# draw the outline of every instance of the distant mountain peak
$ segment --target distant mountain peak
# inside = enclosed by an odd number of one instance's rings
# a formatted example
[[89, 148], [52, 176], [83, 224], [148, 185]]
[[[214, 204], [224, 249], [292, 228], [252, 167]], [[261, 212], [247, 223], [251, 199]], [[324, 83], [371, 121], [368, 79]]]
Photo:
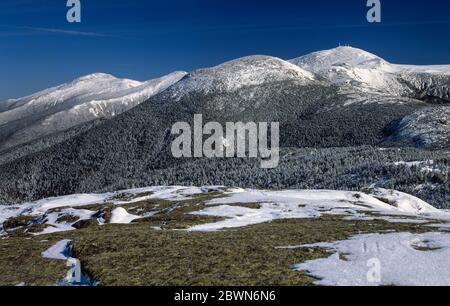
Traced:
[[110, 74], [105, 73], [101, 73], [97, 72], [98, 73], [94, 73], [80, 77], [74, 80], [75, 81], [84, 81], [98, 79], [117, 79], [117, 78]]
[[177, 82], [185, 76], [187, 72], [175, 72], [160, 78], [143, 82], [127, 79], [120, 79], [105, 73], [95, 73], [80, 77], [71, 82], [47, 89], [23, 98], [7, 100], [0, 108], [0, 149], [6, 149], [51, 134], [63, 131], [75, 126], [100, 118], [110, 118], [130, 109], [166, 89]]
[[288, 62], [276, 57], [263, 55], [253, 55], [251, 56], [247, 56], [232, 60], [211, 68], [201, 69], [194, 71], [193, 74], [203, 74], [207, 73], [212, 74], [235, 74], [256, 73], [263, 74], [267, 72], [270, 72], [276, 69], [290, 70], [295, 71], [306, 78], [313, 79], [315, 78], [314, 74]]
[[404, 89], [403, 85], [398, 82], [394, 73], [398, 71], [398, 67], [371, 53], [364, 50], [352, 47], [339, 47], [331, 49], [315, 52], [289, 61], [304, 69], [315, 73], [338, 85], [342, 85], [349, 84], [356, 85], [365, 90], [380, 90], [384, 92], [399, 94]]
[[444, 98], [447, 99], [449, 94], [448, 89], [448, 85], [450, 73], [450, 66], [446, 65], [422, 66], [393, 64], [378, 56], [364, 50], [352, 47], [342, 46], [332, 49], [316, 52], [290, 60], [289, 62], [309, 71], [317, 74], [331, 82], [340, 86], [345, 85], [351, 85], [360, 90], [367, 92], [379, 92], [396, 96], [418, 97], [423, 96], [436, 96], [440, 99]]
[[66, 85], [70, 85], [68, 86], [83, 84], [93, 84], [95, 87], [99, 84], [104, 84], [106, 85], [110, 83], [116, 85], [120, 88], [124, 87], [125, 88], [130, 88], [139, 86], [143, 84], [142, 82], [134, 80], [128, 79], [120, 79], [110, 74], [102, 73], [94, 73], [84, 76], [80, 77], [71, 82]]
[[352, 47], [343, 47], [342, 46], [331, 49], [314, 52], [291, 60], [289, 61], [297, 65], [300, 63], [317, 62], [317, 64], [326, 65], [332, 65], [345, 63], [349, 65], [357, 65], [365, 63], [371, 61], [377, 61], [384, 62], [386, 61], [376, 55], [361, 49], [356, 48]]
[[258, 86], [268, 82], [287, 81], [287, 80], [302, 83], [318, 82], [316, 75], [282, 59], [276, 57], [261, 55], [256, 55], [252, 56], [248, 56], [229, 61], [214, 67], [201, 69], [196, 70], [189, 74], [187, 78], [176, 84], [174, 90], [176, 96], [193, 91], [206, 93], [211, 92], [232, 92], [243, 87]]

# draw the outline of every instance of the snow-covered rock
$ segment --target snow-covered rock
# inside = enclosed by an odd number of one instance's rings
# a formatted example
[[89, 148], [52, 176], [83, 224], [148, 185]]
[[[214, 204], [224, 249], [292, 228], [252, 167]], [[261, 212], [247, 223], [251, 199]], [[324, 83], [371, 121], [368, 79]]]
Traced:
[[[312, 218], [319, 217], [324, 214], [350, 215], [349, 219], [372, 220], [376, 218], [364, 215], [364, 211], [377, 212], [384, 216], [378, 218], [391, 222], [415, 222], [420, 223], [424, 220], [414, 220], [415, 217], [433, 217], [449, 220], [450, 216], [435, 208], [423, 201], [413, 196], [393, 190], [373, 189], [366, 193], [343, 191], [321, 190], [288, 190], [278, 191], [248, 190], [228, 192], [226, 197], [217, 198], [208, 202], [211, 206], [193, 214], [224, 217], [225, 220], [213, 223], [198, 225], [189, 229], [193, 231], [213, 231], [225, 228], [232, 228], [267, 222], [279, 219]], [[260, 208], [256, 209], [231, 206], [236, 203], [260, 203]], [[414, 218], [402, 219], [394, 218], [398, 215]]]
[[128, 213], [124, 208], [120, 207], [113, 210], [110, 222], [112, 224], [128, 224], [132, 222], [132, 221], [141, 217], [134, 215]]
[[418, 214], [431, 213], [435, 213], [439, 211], [439, 210], [422, 200], [411, 195], [394, 190], [389, 190], [380, 188], [376, 188], [371, 190], [368, 194], [378, 199], [381, 199], [391, 205], [397, 209], [401, 212]]

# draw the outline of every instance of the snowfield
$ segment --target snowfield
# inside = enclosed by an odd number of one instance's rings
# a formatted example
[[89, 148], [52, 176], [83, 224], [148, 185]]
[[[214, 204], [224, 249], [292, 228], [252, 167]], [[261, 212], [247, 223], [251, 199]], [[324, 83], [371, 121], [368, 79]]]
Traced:
[[120, 207], [115, 209], [112, 212], [112, 216], [110, 222], [112, 224], [128, 224], [132, 222], [132, 221], [141, 217], [134, 215], [130, 214], [123, 208]]
[[[88, 220], [93, 218], [96, 212], [90, 210], [82, 209], [82, 207], [94, 204], [104, 204], [111, 203], [118, 206], [112, 213], [112, 217], [110, 223], [123, 224], [127, 224], [141, 217], [127, 213], [120, 205], [133, 203], [153, 199], [182, 200], [190, 199], [190, 196], [215, 190], [219, 187], [183, 187], [175, 186], [173, 187], [153, 187], [133, 189], [123, 191], [100, 194], [79, 194], [52, 198], [44, 199], [38, 201], [16, 205], [0, 205], [0, 236], [4, 233], [2, 224], [8, 219], [23, 216], [28, 216], [43, 219], [48, 227], [38, 234], [46, 234], [72, 230], [76, 229], [69, 223], [56, 221], [63, 216], [68, 216], [77, 217], [79, 221]], [[124, 200], [117, 195], [125, 195], [131, 199]], [[151, 192], [151, 195], [133, 197], [133, 196]], [[99, 223], [102, 224], [103, 220], [98, 218]]]
[[[82, 207], [94, 204], [113, 204], [118, 207], [112, 211], [110, 223], [123, 224], [128, 224], [137, 219], [150, 216], [149, 214], [141, 216], [128, 213], [121, 205], [135, 203], [155, 199], [162, 199], [172, 201], [181, 201], [190, 199], [194, 196], [219, 191], [222, 195], [206, 202], [207, 208], [194, 212], [190, 214], [225, 217], [223, 221], [193, 226], [187, 231], [213, 231], [228, 228], [241, 227], [281, 219], [304, 218], [317, 218], [325, 214], [345, 215], [349, 220], [373, 220], [377, 219], [392, 222], [408, 222], [412, 223], [443, 222], [450, 221], [450, 213], [435, 208], [420, 199], [398, 191], [381, 189], [368, 189], [366, 193], [360, 192], [316, 190], [298, 190], [270, 191], [222, 187], [218, 186], [206, 187], [161, 186], [126, 190], [102, 194], [85, 194], [56, 197], [18, 205], [0, 206], [0, 224], [11, 218], [22, 216], [31, 216], [48, 226], [41, 232], [36, 234], [45, 234], [70, 230], [74, 230], [71, 223], [57, 221], [63, 216], [77, 217], [78, 221], [87, 220], [95, 217], [96, 211], [86, 209]], [[232, 205], [240, 203], [259, 203], [258, 209]], [[99, 224], [104, 224], [103, 220], [99, 217]], [[2, 227], [0, 234], [5, 234]]]
[[314, 284], [332, 286], [369, 286], [382, 285], [389, 286], [393, 285], [402, 286], [450, 286], [450, 267], [449, 263], [450, 249], [450, 233], [436, 233], [432, 232], [423, 234], [399, 233], [357, 235], [347, 240], [334, 242], [295, 246], [290, 246], [286, 248], [311, 248], [315, 247], [324, 248], [333, 253], [329, 258], [319, 259], [295, 265], [295, 269], [299, 271], [306, 271], [313, 276], [319, 279]]
[[[366, 220], [383, 219], [390, 222], [405, 222], [405, 219], [394, 217], [399, 216], [405, 217], [407, 222], [420, 223], [428, 219], [445, 220], [450, 220], [450, 215], [437, 209], [417, 198], [397, 191], [381, 189], [373, 189], [371, 194], [359, 193], [360, 192], [305, 190], [267, 191], [249, 190], [235, 191], [228, 193], [228, 197], [211, 200], [208, 204], [215, 205], [193, 214], [227, 217], [226, 220], [210, 224], [197, 225], [188, 230], [195, 231], [210, 231], [238, 227], [272, 221], [278, 219], [305, 218], [316, 218], [324, 214], [348, 215], [352, 220]], [[238, 203], [261, 203], [260, 209], [252, 209], [225, 205]], [[375, 218], [367, 214], [377, 213], [383, 215]], [[420, 219], [412, 219], [407, 217], [420, 217]]]

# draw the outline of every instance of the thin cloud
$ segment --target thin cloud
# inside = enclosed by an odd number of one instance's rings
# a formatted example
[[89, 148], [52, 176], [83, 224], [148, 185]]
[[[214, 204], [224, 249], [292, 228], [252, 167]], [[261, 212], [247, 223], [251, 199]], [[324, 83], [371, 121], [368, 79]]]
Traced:
[[0, 25], [0, 27], [4, 27], [12, 29], [21, 30], [26, 30], [28, 31], [23, 33], [17, 32], [13, 33], [9, 32], [3, 33], [0, 32], [0, 36], [27, 36], [33, 33], [41, 32], [42, 33], [50, 33], [66, 35], [82, 36], [95, 37], [111, 37], [111, 35], [100, 33], [91, 32], [77, 31], [60, 29], [50, 28], [35, 27], [25, 26], [14, 26]]
[[110, 35], [99, 33], [89, 32], [77, 31], [60, 29], [48, 28], [34, 27], [30, 27], [24, 26], [26, 27], [19, 27], [22, 29], [43, 32], [60, 34], [69, 35], [81, 36], [102, 37], [111, 37]]
[[0, 32], [0, 37], [15, 37], [28, 36], [32, 36], [39, 35], [35, 32], [31, 31], [29, 32], [4, 32]]

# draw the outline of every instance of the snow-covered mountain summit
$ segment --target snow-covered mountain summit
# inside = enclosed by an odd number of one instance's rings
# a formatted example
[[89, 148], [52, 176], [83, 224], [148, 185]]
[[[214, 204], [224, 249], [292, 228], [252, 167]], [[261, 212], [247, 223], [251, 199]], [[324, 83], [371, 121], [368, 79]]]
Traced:
[[294, 64], [302, 67], [307, 70], [313, 71], [316, 73], [324, 73], [326, 69], [335, 68], [346, 68], [348, 69], [353, 67], [362, 68], [370, 68], [374, 69], [385, 68], [389, 68], [389, 64], [381, 58], [371, 53], [364, 51], [364, 50], [351, 47], [336, 47], [338, 48], [314, 52], [289, 61]]
[[[2, 118], [8, 116], [8, 121], [12, 121], [24, 115], [24, 110], [28, 109], [29, 112], [32, 113], [31, 109], [39, 111], [64, 102], [71, 98], [76, 99], [80, 101], [89, 99], [94, 96], [98, 96], [102, 94], [111, 95], [116, 92], [136, 87], [142, 84], [141, 82], [125, 79], [118, 79], [111, 75], [102, 73], [96, 73], [78, 78], [71, 82], [47, 89], [22, 98], [8, 100], [2, 104], [2, 111], [11, 111], [8, 113], [1, 113]], [[6, 119], [0, 120], [3, 124]]]
[[440, 98], [449, 98], [448, 92], [440, 87], [448, 86], [450, 78], [450, 65], [423, 66], [405, 65], [399, 65], [393, 64], [373, 54], [357, 48], [349, 47], [338, 47], [333, 49], [315, 52], [301, 57], [290, 60], [290, 62], [306, 70], [310, 71], [319, 75], [338, 85], [353, 85], [366, 91], [377, 91], [398, 96], [410, 96], [427, 94], [434, 95]]
[[186, 72], [176, 72], [150, 81], [142, 82], [126, 79], [120, 79], [108, 74], [97, 73], [79, 78], [69, 83], [48, 89], [23, 98], [8, 100], [0, 103], [0, 150], [15, 146], [53, 133], [63, 131], [77, 125], [91, 121], [98, 118], [110, 118], [132, 108], [171, 86], [185, 76]]
[[362, 83], [375, 88], [384, 87], [394, 80], [386, 75], [389, 73], [394, 73], [395, 69], [387, 62], [374, 54], [358, 49], [350, 47], [339, 47], [334, 49], [316, 52], [291, 60], [291, 63], [295, 64], [302, 68], [313, 72], [322, 76], [336, 84], [342, 85], [347, 84], [353, 84]]
[[316, 75], [293, 64], [278, 58], [269, 56], [256, 55], [241, 58], [224, 63], [215, 67], [203, 69], [199, 69], [191, 73], [183, 81], [178, 83], [173, 87], [175, 95], [191, 92], [213, 93], [226, 92], [232, 92], [244, 87], [259, 86], [269, 82], [294, 81], [303, 84], [312, 83], [317, 81]]

